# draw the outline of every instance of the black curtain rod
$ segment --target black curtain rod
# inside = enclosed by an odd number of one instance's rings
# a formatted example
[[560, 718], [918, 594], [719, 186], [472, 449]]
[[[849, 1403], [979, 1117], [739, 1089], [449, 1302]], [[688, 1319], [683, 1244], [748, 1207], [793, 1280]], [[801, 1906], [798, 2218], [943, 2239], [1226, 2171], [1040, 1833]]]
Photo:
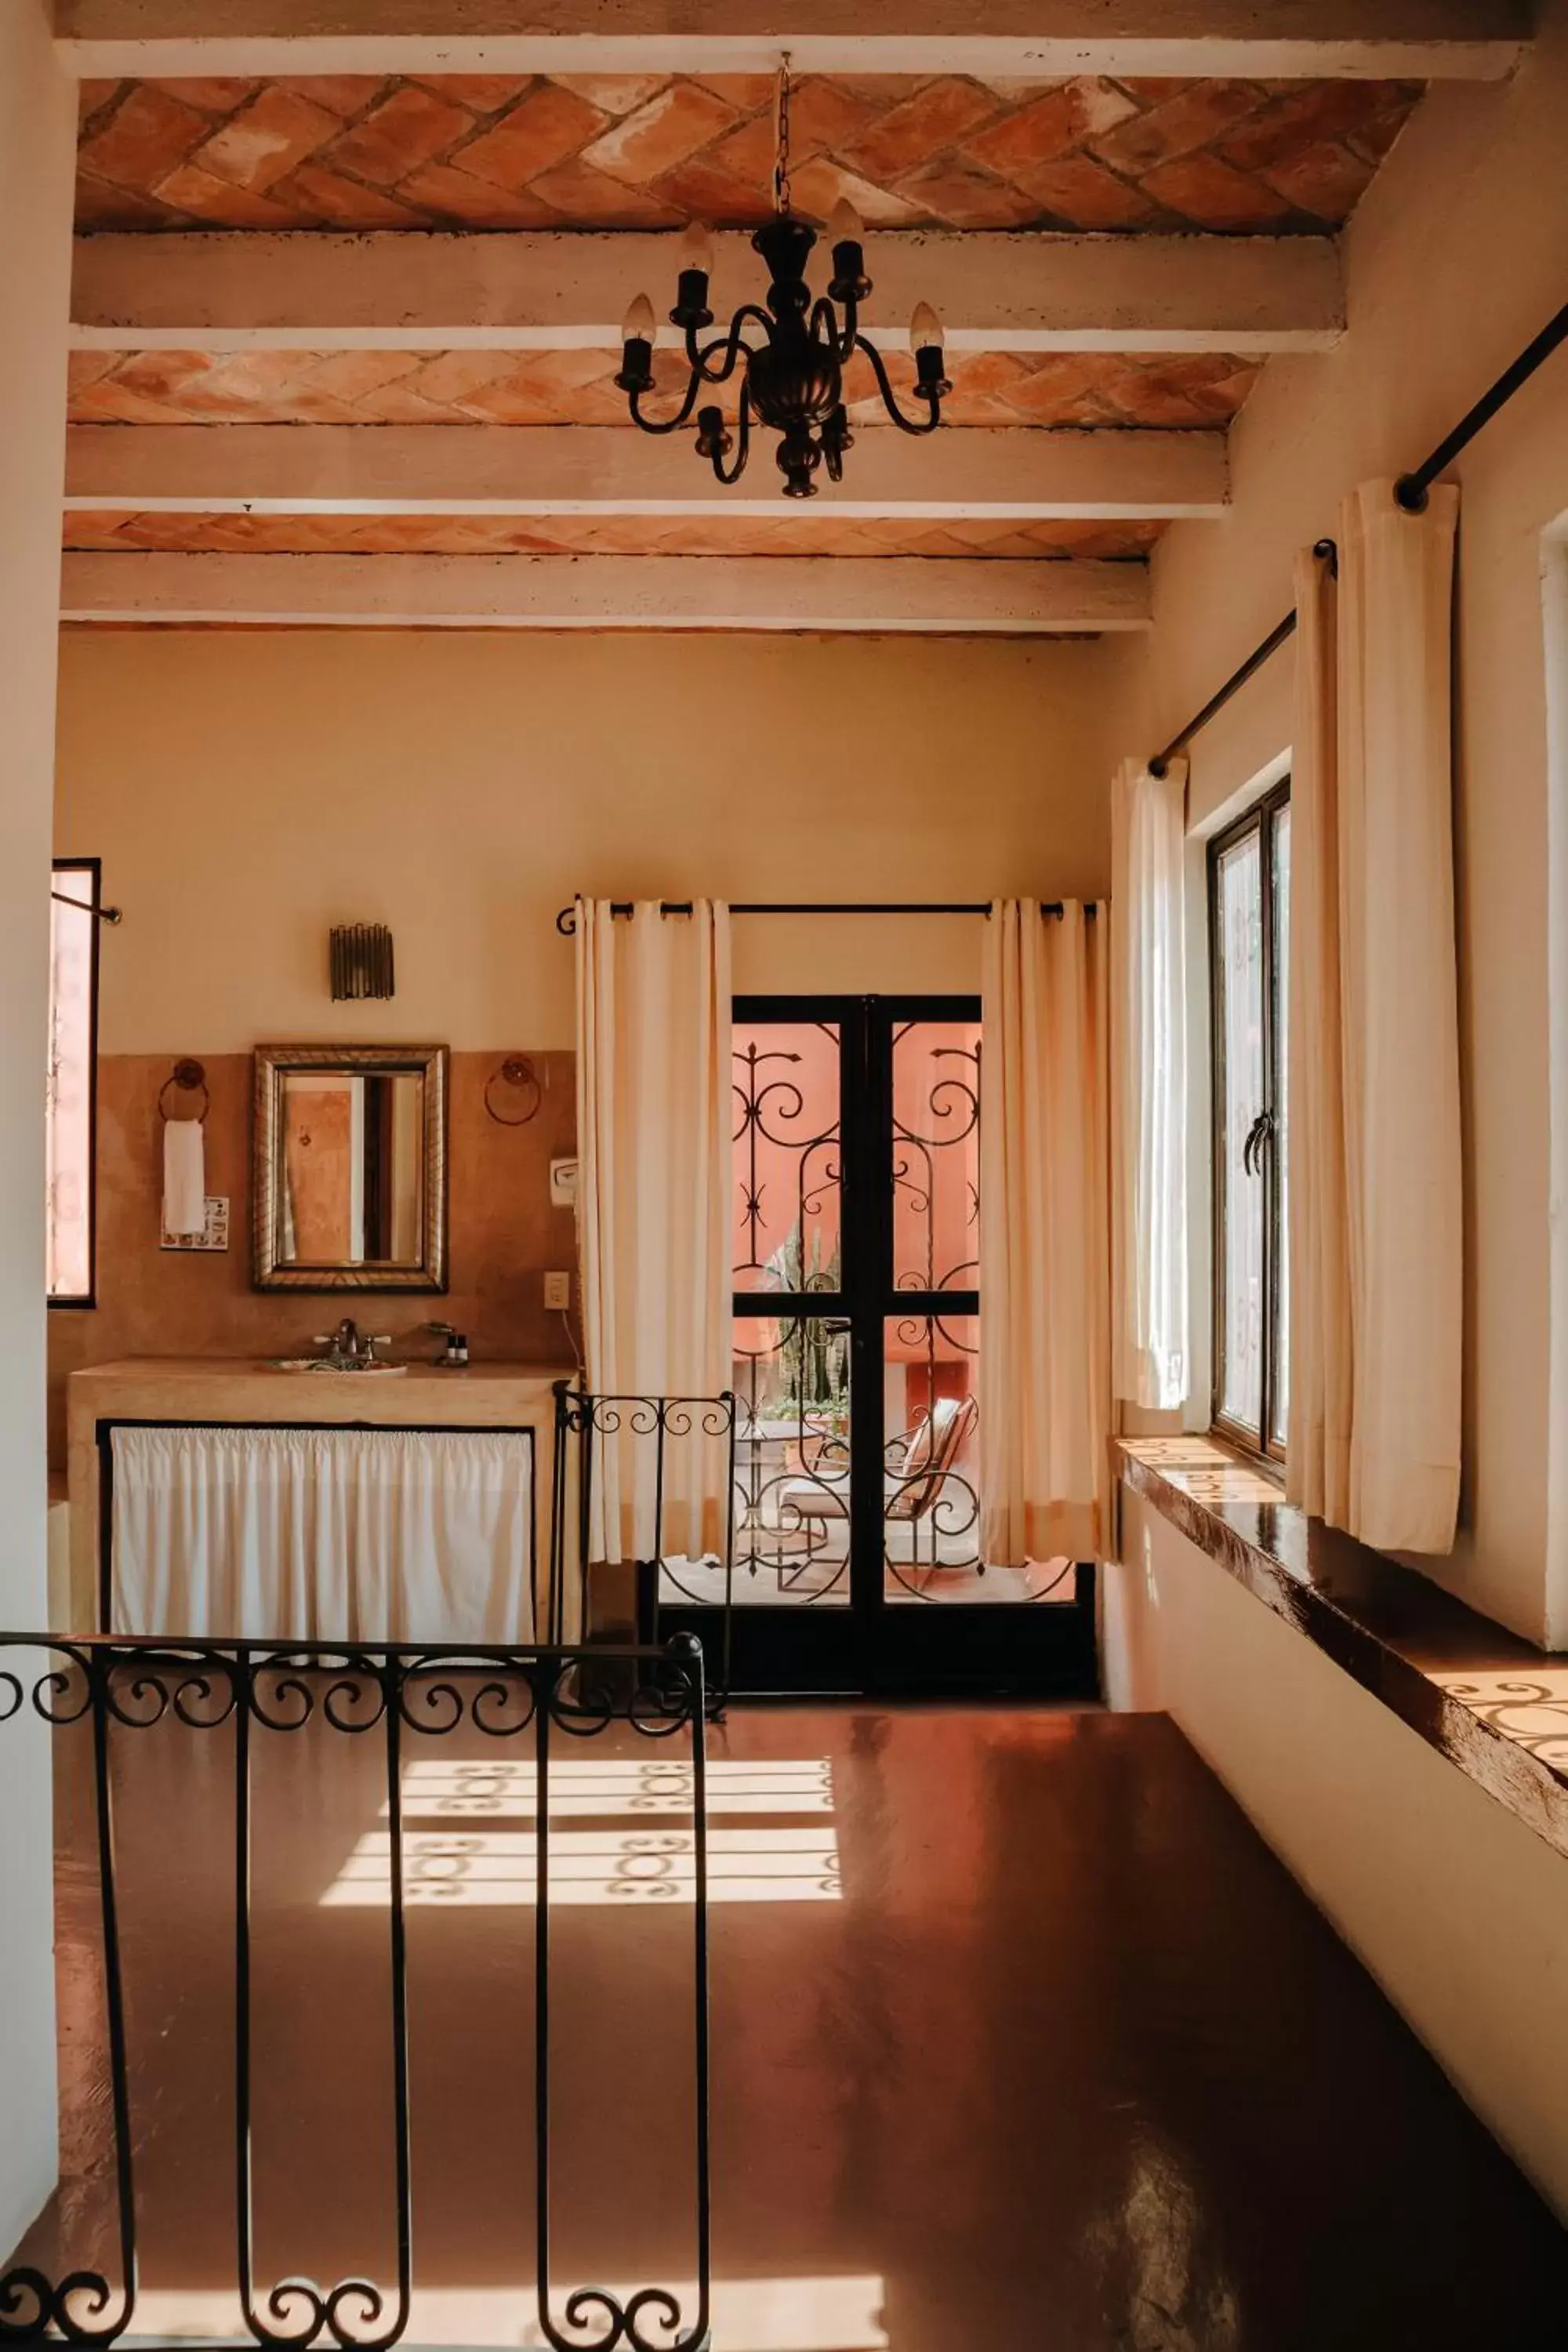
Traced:
[[[1396, 501], [1412, 515], [1426, 510], [1431, 485], [1568, 338], [1568, 308], [1566, 304], [1488, 389], [1418, 467], [1398, 478], [1394, 489]], [[1150, 772], [1158, 777], [1167, 773], [1170, 760], [1181, 752], [1295, 632], [1295, 612], [1287, 615], [1237, 668], [1199, 712], [1149, 762]], [[1313, 553], [1332, 562], [1334, 551], [1332, 541], [1319, 541]]]
[[76, 899], [68, 895], [51, 889], [50, 897], [53, 901], [72, 907], [110, 925], [117, 925], [122, 920], [122, 910], [115, 906], [95, 905]]
[[[989, 917], [991, 902], [735, 902], [730, 908], [731, 915], [843, 915], [864, 916], [956, 915]], [[559, 910], [554, 925], [563, 936], [575, 935], [575, 902]], [[661, 914], [689, 915], [693, 910], [692, 902], [659, 901]], [[1064, 912], [1063, 902], [1040, 902], [1041, 915], [1058, 917]], [[611, 902], [611, 916], [630, 917], [634, 910], [632, 902]], [[1085, 903], [1086, 917], [1094, 916], [1096, 901]]]

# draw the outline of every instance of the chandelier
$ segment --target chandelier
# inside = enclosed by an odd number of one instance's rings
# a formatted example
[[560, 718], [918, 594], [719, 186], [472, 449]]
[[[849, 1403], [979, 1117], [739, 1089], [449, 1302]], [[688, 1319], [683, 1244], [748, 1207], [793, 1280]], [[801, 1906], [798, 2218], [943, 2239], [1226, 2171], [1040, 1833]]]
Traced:
[[[676, 303], [668, 316], [683, 335], [688, 383], [676, 413], [660, 420], [644, 413], [642, 403], [654, 387], [655, 312], [646, 293], [633, 299], [624, 321], [622, 363], [615, 383], [627, 394], [631, 418], [646, 433], [663, 436], [684, 429], [696, 409], [696, 448], [726, 487], [737, 481], [747, 465], [752, 419], [781, 436], [776, 456], [786, 498], [813, 497], [820, 467], [837, 483], [853, 439], [843, 397], [843, 371], [856, 352], [865, 355], [889, 420], [905, 433], [924, 436], [938, 427], [942, 400], [952, 388], [944, 376], [942, 325], [934, 310], [923, 300], [914, 310], [910, 332], [917, 375], [913, 390], [925, 413], [910, 416], [899, 406], [882, 355], [858, 329], [859, 308], [872, 289], [864, 269], [862, 225], [847, 201], [837, 204], [826, 226], [834, 268], [826, 297], [813, 298], [804, 274], [818, 236], [790, 207], [789, 152], [790, 73], [786, 57], [779, 77], [773, 217], [750, 240], [770, 272], [765, 308], [749, 301], [734, 312], [726, 334], [702, 341], [714, 319], [708, 302], [711, 247], [707, 230], [694, 223], [682, 236]], [[732, 434], [718, 403], [697, 405], [704, 390], [730, 383], [740, 376], [737, 425]], [[747, 340], [748, 327], [764, 340]]]

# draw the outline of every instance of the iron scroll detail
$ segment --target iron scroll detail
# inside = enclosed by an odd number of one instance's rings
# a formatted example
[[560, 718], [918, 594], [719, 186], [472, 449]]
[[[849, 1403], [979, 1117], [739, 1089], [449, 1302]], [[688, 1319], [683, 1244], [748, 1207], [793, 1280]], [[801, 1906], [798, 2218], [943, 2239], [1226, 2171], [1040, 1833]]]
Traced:
[[[695, 2311], [675, 2288], [652, 2283], [620, 2297], [598, 2285], [573, 2286], [563, 2299], [568, 2337], [555, 2322], [547, 2233], [540, 2239], [537, 2325], [559, 2352], [706, 2352], [710, 2294], [705, 1696], [700, 1647], [685, 1637], [660, 1648], [372, 1645], [0, 1634], [0, 1727], [30, 1714], [60, 1736], [89, 1738], [113, 2157], [116, 2282], [104, 2268], [71, 2267], [55, 2276], [35, 2258], [0, 2268], [0, 2347], [60, 2340], [80, 2347], [110, 2347], [129, 2335], [138, 2310], [138, 2207], [115, 1830], [115, 1754], [121, 1740], [172, 1720], [198, 1739], [227, 1728], [233, 1746], [235, 2278], [246, 2335], [266, 2352], [389, 2352], [407, 2332], [415, 2292], [404, 1773], [410, 1744], [466, 1731], [531, 1759], [538, 1828], [533, 1907], [536, 2032], [547, 2032], [550, 1997], [550, 1773], [552, 1739], [594, 1739], [613, 1727], [653, 1742], [686, 1736], [691, 1742], [695, 2089], [693, 2231], [698, 2260]], [[388, 2072], [392, 2087], [394, 2277], [351, 2274], [325, 2283], [291, 2273], [266, 2284], [256, 2277], [252, 2084], [257, 2059], [251, 1980], [251, 1763], [258, 1742], [315, 1727], [337, 1738], [380, 1743], [388, 1875]], [[552, 2149], [547, 2051], [535, 2094], [535, 2134], [542, 2229], [547, 2227]]]

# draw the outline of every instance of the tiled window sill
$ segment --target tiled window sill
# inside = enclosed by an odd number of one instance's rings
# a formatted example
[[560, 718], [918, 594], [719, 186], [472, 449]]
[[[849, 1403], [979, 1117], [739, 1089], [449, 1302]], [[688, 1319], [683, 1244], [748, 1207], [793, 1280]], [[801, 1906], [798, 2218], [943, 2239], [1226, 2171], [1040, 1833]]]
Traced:
[[1112, 1440], [1116, 1475], [1183, 1534], [1559, 1852], [1568, 1856], [1568, 1654], [1541, 1652], [1466, 1607], [1429, 1580], [1325, 1526], [1285, 1500], [1278, 1480], [1210, 1436], [1159, 1436]]

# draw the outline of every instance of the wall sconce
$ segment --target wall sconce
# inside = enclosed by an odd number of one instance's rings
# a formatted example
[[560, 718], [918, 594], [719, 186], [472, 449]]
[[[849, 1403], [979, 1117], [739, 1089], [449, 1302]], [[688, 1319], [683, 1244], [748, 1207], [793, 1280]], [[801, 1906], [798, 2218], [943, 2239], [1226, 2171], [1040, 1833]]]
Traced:
[[393, 936], [384, 924], [333, 927], [330, 932], [331, 995], [333, 1001], [363, 999], [391, 999], [395, 994]]

